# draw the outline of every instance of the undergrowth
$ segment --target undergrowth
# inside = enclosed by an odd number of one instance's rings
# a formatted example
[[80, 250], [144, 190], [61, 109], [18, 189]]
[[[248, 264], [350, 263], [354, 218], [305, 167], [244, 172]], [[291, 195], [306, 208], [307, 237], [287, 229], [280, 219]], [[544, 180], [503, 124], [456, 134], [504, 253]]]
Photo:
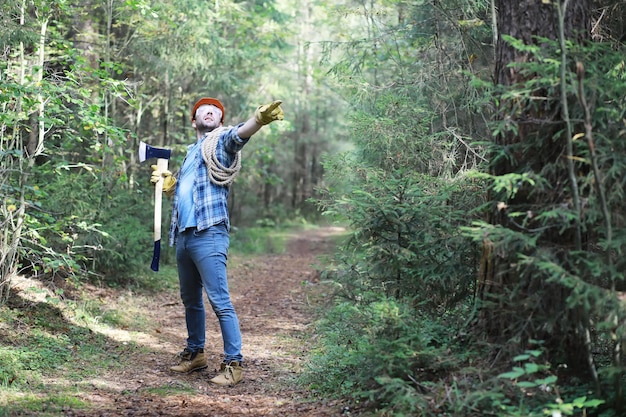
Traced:
[[314, 330], [316, 343], [306, 368], [299, 378], [299, 382], [323, 398], [333, 397], [350, 400], [351, 406], [345, 410], [361, 415], [431, 417], [537, 417], [544, 416], [559, 417], [572, 415], [614, 417], [613, 411], [602, 409], [604, 401], [594, 398], [592, 383], [567, 376], [560, 364], [551, 364], [543, 355], [542, 341], [535, 341], [536, 348], [522, 352], [509, 364], [494, 366], [499, 347], [480, 343], [470, 339], [456, 319], [463, 315], [460, 310], [457, 314], [441, 317], [430, 317], [418, 314], [407, 304], [397, 300], [386, 298], [364, 303], [339, 302], [327, 311], [317, 323]]
[[425, 321], [413, 313], [407, 306], [392, 299], [383, 299], [369, 304], [357, 305], [349, 303], [339, 303], [330, 310], [318, 324], [315, 332], [322, 336], [305, 373], [301, 377], [301, 382], [324, 396], [329, 395], [353, 399], [355, 403], [366, 403], [369, 408], [384, 408], [398, 413], [428, 407], [428, 398], [418, 395], [427, 379], [442, 377], [458, 366], [458, 358], [444, 354], [454, 336], [443, 325]]

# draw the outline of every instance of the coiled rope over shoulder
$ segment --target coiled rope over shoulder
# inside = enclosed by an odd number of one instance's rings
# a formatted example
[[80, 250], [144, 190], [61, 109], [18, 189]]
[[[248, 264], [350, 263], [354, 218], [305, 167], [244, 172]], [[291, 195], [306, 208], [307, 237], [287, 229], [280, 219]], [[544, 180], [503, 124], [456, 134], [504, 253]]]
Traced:
[[227, 127], [220, 127], [206, 134], [203, 142], [201, 146], [202, 156], [207, 168], [211, 182], [216, 185], [229, 187], [239, 173], [241, 166], [241, 151], [237, 152], [230, 167], [226, 167], [218, 160], [216, 152], [218, 142], [221, 134], [229, 128]]

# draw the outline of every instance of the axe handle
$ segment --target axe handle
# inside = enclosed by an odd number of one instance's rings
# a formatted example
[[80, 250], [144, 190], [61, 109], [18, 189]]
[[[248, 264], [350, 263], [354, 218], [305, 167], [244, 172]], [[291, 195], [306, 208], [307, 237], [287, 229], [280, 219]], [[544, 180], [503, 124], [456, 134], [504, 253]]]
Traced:
[[[151, 267], [152, 271], [158, 271], [160, 252], [161, 233], [162, 211], [162, 199], [164, 178], [162, 176], [155, 185], [154, 214], [154, 249]], [[168, 170], [168, 160], [160, 158], [157, 161], [157, 170], [161, 172]]]

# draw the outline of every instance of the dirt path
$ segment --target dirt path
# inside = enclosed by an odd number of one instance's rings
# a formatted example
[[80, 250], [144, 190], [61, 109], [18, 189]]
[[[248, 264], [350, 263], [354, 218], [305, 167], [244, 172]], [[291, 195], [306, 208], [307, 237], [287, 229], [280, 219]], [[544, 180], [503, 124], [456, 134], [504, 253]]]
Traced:
[[150, 323], [155, 327], [148, 354], [141, 353], [125, 370], [98, 377], [99, 384], [93, 386], [93, 391], [85, 394], [95, 410], [87, 412], [67, 411], [67, 416], [235, 416], [306, 416], [317, 417], [341, 415], [341, 404], [312, 398], [308, 392], [298, 390], [293, 382], [302, 364], [302, 358], [309, 345], [303, 332], [312, 321], [311, 308], [307, 301], [308, 288], [314, 288], [317, 277], [313, 267], [319, 255], [330, 252], [330, 237], [340, 231], [334, 227], [303, 232], [294, 237], [288, 245], [288, 253], [258, 257], [231, 259], [229, 273], [231, 293], [240, 321], [244, 344], [245, 368], [244, 381], [235, 387], [227, 388], [211, 386], [207, 380], [214, 375], [221, 359], [222, 343], [216, 319], [209, 308], [207, 316], [207, 352], [209, 363], [207, 370], [186, 375], [175, 375], [169, 371], [175, 354], [183, 348], [186, 335], [183, 311], [176, 291], [165, 293], [143, 306], [146, 312], [151, 312]]

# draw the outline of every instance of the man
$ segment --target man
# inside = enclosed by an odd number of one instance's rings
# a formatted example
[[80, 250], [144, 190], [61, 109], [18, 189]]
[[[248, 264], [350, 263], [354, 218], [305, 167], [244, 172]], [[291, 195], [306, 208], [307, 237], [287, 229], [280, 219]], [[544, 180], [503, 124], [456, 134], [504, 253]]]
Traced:
[[226, 267], [230, 226], [227, 203], [229, 188], [240, 167], [240, 151], [248, 141], [262, 126], [284, 118], [280, 100], [259, 107], [252, 118], [236, 126], [223, 127], [225, 111], [221, 102], [214, 98], [202, 98], [194, 105], [191, 115], [192, 125], [196, 131], [196, 142], [190, 147], [176, 179], [169, 171], [161, 172], [154, 166], [151, 182], [155, 183], [164, 176], [164, 192], [174, 196], [170, 236], [170, 246], [176, 245], [176, 255], [181, 297], [184, 306], [188, 336], [185, 349], [179, 354], [179, 364], [170, 368], [174, 372], [186, 373], [207, 368], [205, 352], [205, 311], [203, 299], [203, 288], [207, 293], [210, 304], [219, 321], [223, 341], [224, 355], [219, 374], [209, 381], [215, 384], [233, 386], [243, 379], [240, 326], [229, 294]]

